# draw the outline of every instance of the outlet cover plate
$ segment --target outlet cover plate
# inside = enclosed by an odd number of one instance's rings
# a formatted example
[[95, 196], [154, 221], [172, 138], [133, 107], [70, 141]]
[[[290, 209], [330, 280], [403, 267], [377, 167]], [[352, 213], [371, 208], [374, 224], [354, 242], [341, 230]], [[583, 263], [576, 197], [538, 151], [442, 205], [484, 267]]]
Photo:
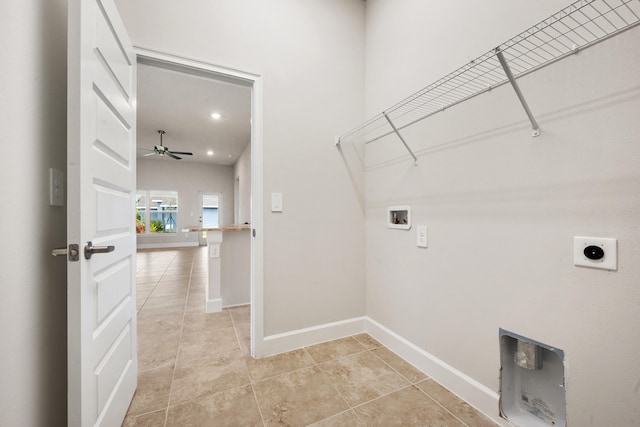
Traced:
[[[574, 236], [574, 265], [579, 266], [584, 266], [594, 268], [612, 270], [617, 270], [617, 239], [613, 238], [602, 238], [592, 237]], [[598, 260], [594, 260], [587, 258], [584, 254], [585, 248], [592, 245], [601, 247], [605, 253], [604, 257]]]

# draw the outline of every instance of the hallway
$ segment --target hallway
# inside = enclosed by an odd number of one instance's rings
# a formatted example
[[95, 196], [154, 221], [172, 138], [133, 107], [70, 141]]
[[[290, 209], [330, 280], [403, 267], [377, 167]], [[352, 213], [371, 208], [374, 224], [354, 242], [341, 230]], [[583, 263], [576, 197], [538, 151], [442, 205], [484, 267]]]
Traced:
[[276, 426], [430, 426], [483, 427], [495, 424], [366, 334], [356, 335], [259, 360], [252, 359], [249, 354], [250, 307], [246, 306], [225, 309], [220, 313], [206, 313], [204, 305], [207, 276], [207, 248], [185, 248], [169, 250], [142, 250], [137, 256], [138, 359], [139, 363], [138, 387], [123, 426], [153, 426]]

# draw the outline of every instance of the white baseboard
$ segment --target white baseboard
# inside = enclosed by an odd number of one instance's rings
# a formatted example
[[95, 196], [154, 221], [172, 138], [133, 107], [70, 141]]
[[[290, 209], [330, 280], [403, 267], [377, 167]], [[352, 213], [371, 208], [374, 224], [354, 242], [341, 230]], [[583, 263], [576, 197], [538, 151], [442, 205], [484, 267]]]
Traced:
[[221, 312], [222, 310], [222, 299], [220, 298], [214, 298], [212, 299], [208, 299], [206, 302], [206, 312], [209, 313]]
[[335, 339], [366, 332], [385, 346], [431, 378], [436, 381], [461, 398], [501, 426], [513, 426], [505, 420], [499, 417], [498, 394], [475, 380], [407, 340], [369, 317], [364, 316], [268, 336], [264, 337], [263, 341], [259, 345], [261, 355], [268, 356], [281, 353]]
[[261, 353], [265, 356], [273, 355], [316, 344], [323, 342], [337, 339], [364, 332], [366, 319], [365, 317], [359, 317], [301, 329], [279, 334], [266, 336], [260, 345]]
[[507, 427], [512, 425], [505, 420], [499, 417], [499, 397], [497, 393], [441, 360], [370, 318], [367, 318], [365, 331], [374, 338], [385, 346], [434, 380], [464, 400], [498, 424]]
[[250, 304], [250, 302], [247, 302], [243, 303], [239, 303], [227, 305], [224, 305], [223, 308], [232, 308], [236, 307], [249, 306]]
[[137, 249], [156, 249], [169, 248], [188, 247], [192, 247], [199, 246], [198, 242], [175, 242], [171, 243], [147, 243], [143, 244], [139, 243], [136, 245]]

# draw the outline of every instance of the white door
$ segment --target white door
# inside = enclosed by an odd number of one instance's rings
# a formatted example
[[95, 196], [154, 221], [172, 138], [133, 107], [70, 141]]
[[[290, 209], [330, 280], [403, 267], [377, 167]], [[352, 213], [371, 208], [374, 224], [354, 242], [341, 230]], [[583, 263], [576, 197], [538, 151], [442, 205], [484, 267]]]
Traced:
[[[68, 417], [70, 426], [121, 426], [137, 384], [135, 273], [135, 103], [136, 62], [131, 45], [113, 0], [70, 0], [68, 6], [68, 189], [67, 244], [79, 244], [79, 257], [77, 261], [68, 260]], [[93, 254], [89, 259], [85, 252], [88, 242], [105, 250], [113, 245], [113, 252]]]

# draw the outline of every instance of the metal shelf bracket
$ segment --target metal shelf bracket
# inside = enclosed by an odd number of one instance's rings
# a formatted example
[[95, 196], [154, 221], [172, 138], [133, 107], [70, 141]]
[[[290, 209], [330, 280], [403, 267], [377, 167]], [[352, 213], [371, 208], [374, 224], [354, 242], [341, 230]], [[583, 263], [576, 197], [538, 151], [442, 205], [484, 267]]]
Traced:
[[529, 107], [527, 103], [505, 58], [500, 48], [501, 47], [496, 47], [494, 51], [509, 81], [525, 111], [531, 123], [532, 127], [532, 137], [536, 137], [540, 135], [540, 131], [539, 126]]
[[414, 161], [414, 166], [417, 166], [418, 163], [417, 158], [402, 136], [397, 129], [391, 120], [388, 116], [386, 112], [383, 112], [382, 114], [388, 122], [391, 127], [393, 131], [398, 137], [401, 141], [412, 157]]

